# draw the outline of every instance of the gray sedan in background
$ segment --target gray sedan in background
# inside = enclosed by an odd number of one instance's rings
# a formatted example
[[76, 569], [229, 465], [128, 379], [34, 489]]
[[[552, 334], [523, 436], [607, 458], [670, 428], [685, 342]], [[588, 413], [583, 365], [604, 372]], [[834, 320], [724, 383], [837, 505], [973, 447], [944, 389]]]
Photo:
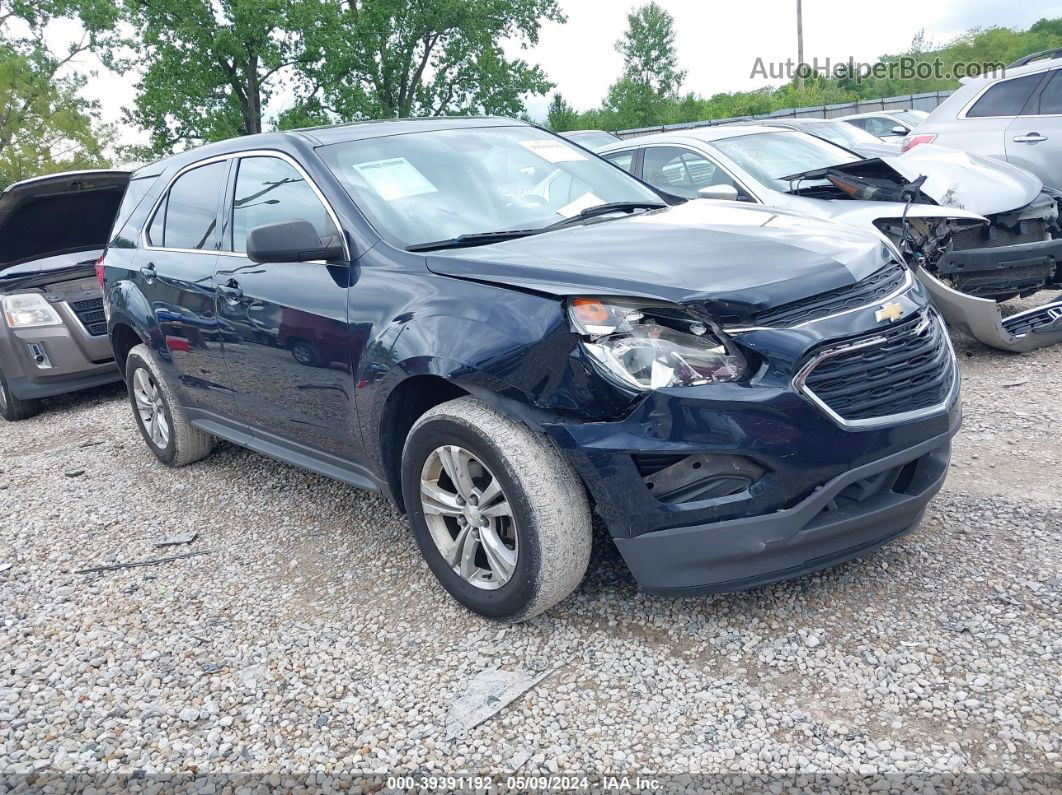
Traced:
[[948, 322], [988, 345], [1009, 351], [1026, 351], [1062, 341], [1062, 299], [1002, 319], [997, 303], [1045, 289], [1062, 289], [1062, 239], [1057, 192], [1050, 191], [1031, 173], [1002, 162], [941, 147], [919, 147], [905, 155], [865, 159], [851, 151], [798, 131], [749, 126], [721, 126], [673, 131], [625, 140], [597, 150], [602, 156], [663, 191], [687, 198], [708, 198], [759, 203], [877, 230], [902, 256], [926, 286]]

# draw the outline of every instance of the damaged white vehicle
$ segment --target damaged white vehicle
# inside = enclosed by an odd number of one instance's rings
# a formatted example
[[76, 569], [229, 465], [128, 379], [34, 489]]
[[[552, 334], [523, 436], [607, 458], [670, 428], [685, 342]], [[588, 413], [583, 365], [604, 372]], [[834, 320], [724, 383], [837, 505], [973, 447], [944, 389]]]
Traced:
[[801, 132], [760, 127], [727, 126], [690, 129], [630, 139], [597, 150], [601, 155], [662, 190], [679, 196], [749, 201], [878, 229], [902, 251], [904, 258], [931, 293], [939, 310], [951, 325], [992, 347], [1020, 353], [1062, 341], [1062, 293], [1042, 306], [1002, 317], [999, 302], [1062, 287], [1062, 228], [1058, 219], [1061, 195], [1024, 170], [997, 160], [932, 146], [917, 147], [906, 154], [865, 159], [849, 150]]

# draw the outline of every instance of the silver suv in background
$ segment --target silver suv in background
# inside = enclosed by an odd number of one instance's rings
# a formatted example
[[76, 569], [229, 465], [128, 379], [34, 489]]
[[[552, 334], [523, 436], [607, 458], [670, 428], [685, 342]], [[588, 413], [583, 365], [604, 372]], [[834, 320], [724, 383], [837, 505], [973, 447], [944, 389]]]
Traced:
[[121, 377], [113, 358], [96, 268], [129, 181], [128, 171], [80, 171], [35, 178], [15, 183], [0, 193], [0, 302], [3, 318], [0, 322], [0, 416], [9, 421], [27, 419], [39, 412], [41, 398], [117, 381]]
[[923, 143], [941, 144], [968, 152], [996, 157], [1033, 172], [1050, 188], [1062, 189], [1062, 56], [1036, 61], [1032, 55], [990, 78], [966, 79], [958, 90], [933, 111], [905, 141], [905, 152]]

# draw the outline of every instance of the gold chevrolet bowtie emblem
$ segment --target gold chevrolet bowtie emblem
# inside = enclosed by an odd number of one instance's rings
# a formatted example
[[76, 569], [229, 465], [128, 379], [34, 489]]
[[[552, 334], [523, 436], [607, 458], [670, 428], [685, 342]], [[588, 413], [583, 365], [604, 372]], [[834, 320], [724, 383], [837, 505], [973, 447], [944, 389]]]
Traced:
[[903, 308], [897, 303], [890, 302], [883, 305], [876, 313], [875, 317], [877, 322], [888, 320], [890, 323], [902, 317], [904, 313]]

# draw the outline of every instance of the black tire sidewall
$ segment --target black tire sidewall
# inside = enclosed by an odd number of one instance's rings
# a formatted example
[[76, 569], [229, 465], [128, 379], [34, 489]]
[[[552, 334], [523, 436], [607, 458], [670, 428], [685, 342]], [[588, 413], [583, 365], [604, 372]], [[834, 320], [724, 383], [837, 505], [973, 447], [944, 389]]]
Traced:
[[16, 397], [10, 388], [6, 379], [0, 370], [0, 387], [3, 391], [6, 398], [5, 406], [0, 407], [0, 416], [10, 422], [15, 422], [30, 418], [39, 412], [40, 404], [38, 400], [22, 400]]
[[[495, 620], [510, 620], [520, 616], [532, 602], [539, 588], [539, 571], [541, 558], [538, 535], [535, 529], [533, 505], [516, 477], [512, 462], [481, 433], [454, 419], [440, 417], [429, 420], [414, 430], [407, 442], [403, 459], [402, 480], [403, 498], [418, 546], [432, 571], [451, 595], [468, 608]], [[420, 476], [425, 460], [436, 448], [448, 444], [457, 444], [471, 452], [501, 481], [502, 490], [513, 509], [519, 551], [516, 569], [510, 581], [500, 588], [492, 590], [478, 588], [466, 582], [446, 564], [429, 531], [420, 500]]]
[[[147, 446], [159, 460], [166, 464], [172, 464], [176, 457], [176, 430], [170, 405], [165, 393], [161, 388], [160, 377], [157, 372], [139, 353], [134, 352], [129, 354], [126, 367], [126, 380], [128, 397], [133, 413], [134, 419]], [[161, 449], [152, 441], [149, 431], [145, 428], [139, 413], [133, 391], [134, 375], [137, 369], [144, 369], [155, 382], [160, 394], [165, 416], [170, 428], [170, 436], [166, 448]]]

